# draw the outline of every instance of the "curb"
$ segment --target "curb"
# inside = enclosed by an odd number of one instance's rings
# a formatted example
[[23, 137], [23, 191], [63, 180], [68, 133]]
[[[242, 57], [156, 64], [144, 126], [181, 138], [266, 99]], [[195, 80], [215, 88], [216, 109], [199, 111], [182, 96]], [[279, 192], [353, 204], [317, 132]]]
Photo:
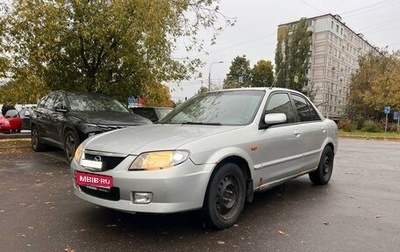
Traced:
[[28, 132], [24, 132], [22, 133], [14, 133], [8, 134], [0, 133], [0, 140], [7, 139], [19, 139], [23, 138], [30, 139], [30, 133]]

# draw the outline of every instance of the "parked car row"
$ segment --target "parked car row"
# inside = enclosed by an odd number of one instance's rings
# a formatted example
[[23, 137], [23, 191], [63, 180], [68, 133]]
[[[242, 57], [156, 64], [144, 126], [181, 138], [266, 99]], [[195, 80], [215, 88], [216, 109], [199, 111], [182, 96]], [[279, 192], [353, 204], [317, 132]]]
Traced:
[[338, 147], [338, 129], [336, 123], [324, 117], [310, 100], [300, 92], [281, 88], [245, 88], [214, 91], [196, 95], [172, 111], [168, 108], [141, 107], [127, 108], [115, 99], [105, 95], [56, 91], [42, 97], [35, 110], [9, 110], [6, 118], [8, 122], [18, 118], [22, 127], [21, 117], [25, 116], [30, 122], [32, 150], [41, 151], [50, 145], [63, 149], [74, 179], [74, 192], [80, 198], [91, 203], [126, 212], [164, 214], [202, 209], [206, 224], [218, 229], [227, 228], [237, 223], [246, 201], [251, 202], [254, 194], [307, 173], [312, 183], [319, 185], [327, 184], [331, 179], [334, 157]]

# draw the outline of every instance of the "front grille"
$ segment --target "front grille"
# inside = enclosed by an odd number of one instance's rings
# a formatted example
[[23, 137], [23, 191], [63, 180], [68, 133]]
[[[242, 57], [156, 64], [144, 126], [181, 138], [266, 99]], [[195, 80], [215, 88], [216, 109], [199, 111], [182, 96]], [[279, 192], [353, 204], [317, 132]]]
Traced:
[[108, 156], [100, 154], [101, 155], [97, 154], [87, 153], [86, 151], [85, 155], [85, 159], [87, 160], [98, 161], [99, 157], [100, 158], [102, 163], [103, 163], [102, 171], [109, 170], [113, 169], [125, 159], [125, 157], [115, 156]]
[[82, 191], [87, 194], [95, 197], [113, 201], [117, 201], [120, 200], [120, 192], [119, 188], [115, 187], [112, 187], [112, 188], [108, 190], [99, 188], [96, 190], [97, 189], [93, 189], [83, 186], [79, 186]]

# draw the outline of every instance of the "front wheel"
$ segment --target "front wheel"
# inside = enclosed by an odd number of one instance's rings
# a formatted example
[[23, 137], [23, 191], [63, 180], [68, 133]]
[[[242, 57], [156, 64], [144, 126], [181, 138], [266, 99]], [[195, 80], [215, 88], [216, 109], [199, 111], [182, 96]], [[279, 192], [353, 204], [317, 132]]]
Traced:
[[332, 149], [330, 146], [326, 146], [321, 156], [321, 157], [317, 170], [313, 172], [309, 173], [309, 177], [312, 182], [317, 185], [323, 185], [328, 183], [330, 179], [332, 174], [333, 166], [334, 154]]
[[40, 135], [37, 126], [32, 126], [31, 131], [31, 144], [32, 150], [36, 152], [43, 151], [45, 149], [45, 145], [42, 142], [40, 138]]
[[239, 166], [233, 163], [226, 163], [216, 170], [209, 183], [206, 195], [204, 207], [205, 216], [207, 224], [218, 229], [224, 229], [234, 225], [239, 218], [245, 204], [246, 190], [245, 176]]
[[74, 156], [76, 150], [80, 142], [78, 136], [71, 130], [70, 130], [66, 132], [64, 139], [64, 150], [68, 163], [72, 163], [71, 162]]

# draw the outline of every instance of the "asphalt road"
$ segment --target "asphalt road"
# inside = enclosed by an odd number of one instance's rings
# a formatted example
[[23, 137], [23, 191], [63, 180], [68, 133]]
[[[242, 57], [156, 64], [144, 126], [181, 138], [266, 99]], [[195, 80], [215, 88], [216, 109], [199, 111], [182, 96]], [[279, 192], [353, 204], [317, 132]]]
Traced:
[[72, 180], [68, 167], [60, 151], [37, 153], [18, 151], [14, 153], [0, 153], [0, 251], [77, 251], [243, 251], [398, 251], [400, 243], [400, 142], [345, 139], [339, 139], [339, 151], [336, 156], [333, 177], [328, 186], [312, 186], [307, 175], [255, 196], [254, 202], [246, 205], [240, 220], [234, 227], [221, 231], [214, 231], [204, 228], [199, 213], [195, 212], [170, 215], [132, 215], [98, 207], [77, 198], [72, 192]]

